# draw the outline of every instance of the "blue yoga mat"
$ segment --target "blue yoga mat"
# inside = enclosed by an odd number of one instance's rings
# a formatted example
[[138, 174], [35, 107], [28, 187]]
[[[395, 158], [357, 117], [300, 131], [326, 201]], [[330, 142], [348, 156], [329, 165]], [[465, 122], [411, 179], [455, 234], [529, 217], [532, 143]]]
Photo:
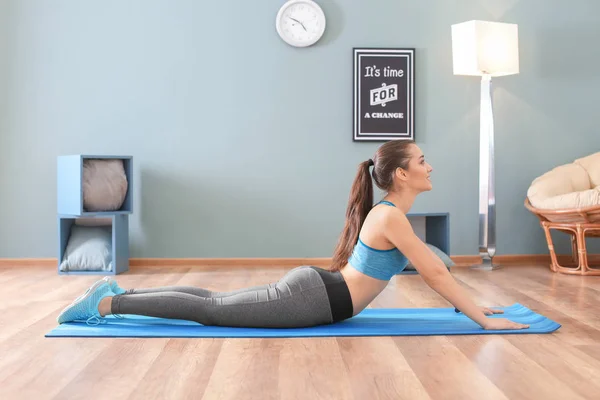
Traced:
[[335, 324], [304, 328], [290, 328], [278, 329], [223, 327], [205, 326], [189, 321], [127, 315], [122, 320], [111, 316], [106, 318], [106, 323], [94, 326], [87, 325], [85, 321], [61, 324], [45, 335], [45, 337], [111, 337], [134, 338], [263, 338], [375, 336], [463, 335], [478, 334], [532, 334], [549, 333], [559, 329], [561, 325], [517, 303], [509, 307], [502, 308], [506, 313], [492, 316], [488, 318], [507, 318], [520, 323], [530, 324], [530, 329], [493, 331], [484, 329], [464, 315], [455, 312], [453, 308], [366, 309], [352, 318]]

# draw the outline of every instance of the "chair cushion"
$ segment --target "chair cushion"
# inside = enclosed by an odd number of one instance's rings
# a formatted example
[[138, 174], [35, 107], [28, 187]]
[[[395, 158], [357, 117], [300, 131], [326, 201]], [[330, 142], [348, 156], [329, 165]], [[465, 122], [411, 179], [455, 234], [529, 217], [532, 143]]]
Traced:
[[582, 208], [600, 205], [600, 160], [600, 152], [598, 154], [579, 159], [575, 162], [556, 167], [535, 179], [528, 190], [527, 196], [532, 206], [537, 208], [554, 210], [559, 209], [569, 209]]
[[581, 166], [585, 169], [589, 176], [592, 187], [600, 187], [600, 152], [598, 152], [582, 158], [577, 159], [574, 163]]
[[584, 191], [565, 194], [551, 197], [539, 202], [532, 202], [530, 201], [533, 206], [540, 209], [552, 210], [585, 208], [600, 205], [600, 188], [595, 188]]

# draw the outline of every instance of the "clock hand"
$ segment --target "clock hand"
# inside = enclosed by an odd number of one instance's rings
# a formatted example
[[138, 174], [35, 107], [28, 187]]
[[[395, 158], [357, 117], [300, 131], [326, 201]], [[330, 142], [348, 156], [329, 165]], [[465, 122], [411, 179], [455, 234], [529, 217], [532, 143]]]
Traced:
[[306, 29], [303, 24], [299, 21], [293, 18], [289, 17], [291, 19], [298, 23], [302, 26], [305, 31], [306, 31]]

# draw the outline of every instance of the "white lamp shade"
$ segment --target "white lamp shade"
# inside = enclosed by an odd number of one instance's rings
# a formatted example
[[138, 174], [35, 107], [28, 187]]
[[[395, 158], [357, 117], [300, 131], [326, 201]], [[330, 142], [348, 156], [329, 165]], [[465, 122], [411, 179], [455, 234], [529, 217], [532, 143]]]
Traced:
[[519, 73], [518, 26], [514, 24], [473, 20], [458, 24], [452, 25], [453, 71], [455, 75], [472, 75], [479, 76], [487, 74], [491, 76], [501, 76]]

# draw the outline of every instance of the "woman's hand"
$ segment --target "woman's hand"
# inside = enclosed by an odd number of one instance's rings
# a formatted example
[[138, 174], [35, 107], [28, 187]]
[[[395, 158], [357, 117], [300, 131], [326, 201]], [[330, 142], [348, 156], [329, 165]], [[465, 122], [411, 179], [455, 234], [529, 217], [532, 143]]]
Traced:
[[485, 315], [502, 314], [505, 312], [503, 310], [487, 308], [488, 307], [482, 307], [482, 311]]
[[[505, 312], [503, 310], [487, 308], [488, 307], [481, 307], [481, 310], [485, 315], [502, 314]], [[459, 310], [455, 308], [455, 312], [457, 313], [461, 313], [460, 312]]]
[[529, 324], [522, 324], [511, 321], [507, 319], [491, 318], [487, 319], [483, 327], [486, 330], [516, 330], [529, 328]]
[[[507, 330], [524, 329], [529, 328], [529, 325], [517, 323], [506, 319], [491, 318], [487, 319], [481, 324], [484, 329], [489, 330]], [[498, 309], [494, 309], [486, 307], [480, 307], [481, 311], [486, 315], [503, 314], [505, 311]], [[457, 309], [455, 309], [456, 312], [461, 312]]]

